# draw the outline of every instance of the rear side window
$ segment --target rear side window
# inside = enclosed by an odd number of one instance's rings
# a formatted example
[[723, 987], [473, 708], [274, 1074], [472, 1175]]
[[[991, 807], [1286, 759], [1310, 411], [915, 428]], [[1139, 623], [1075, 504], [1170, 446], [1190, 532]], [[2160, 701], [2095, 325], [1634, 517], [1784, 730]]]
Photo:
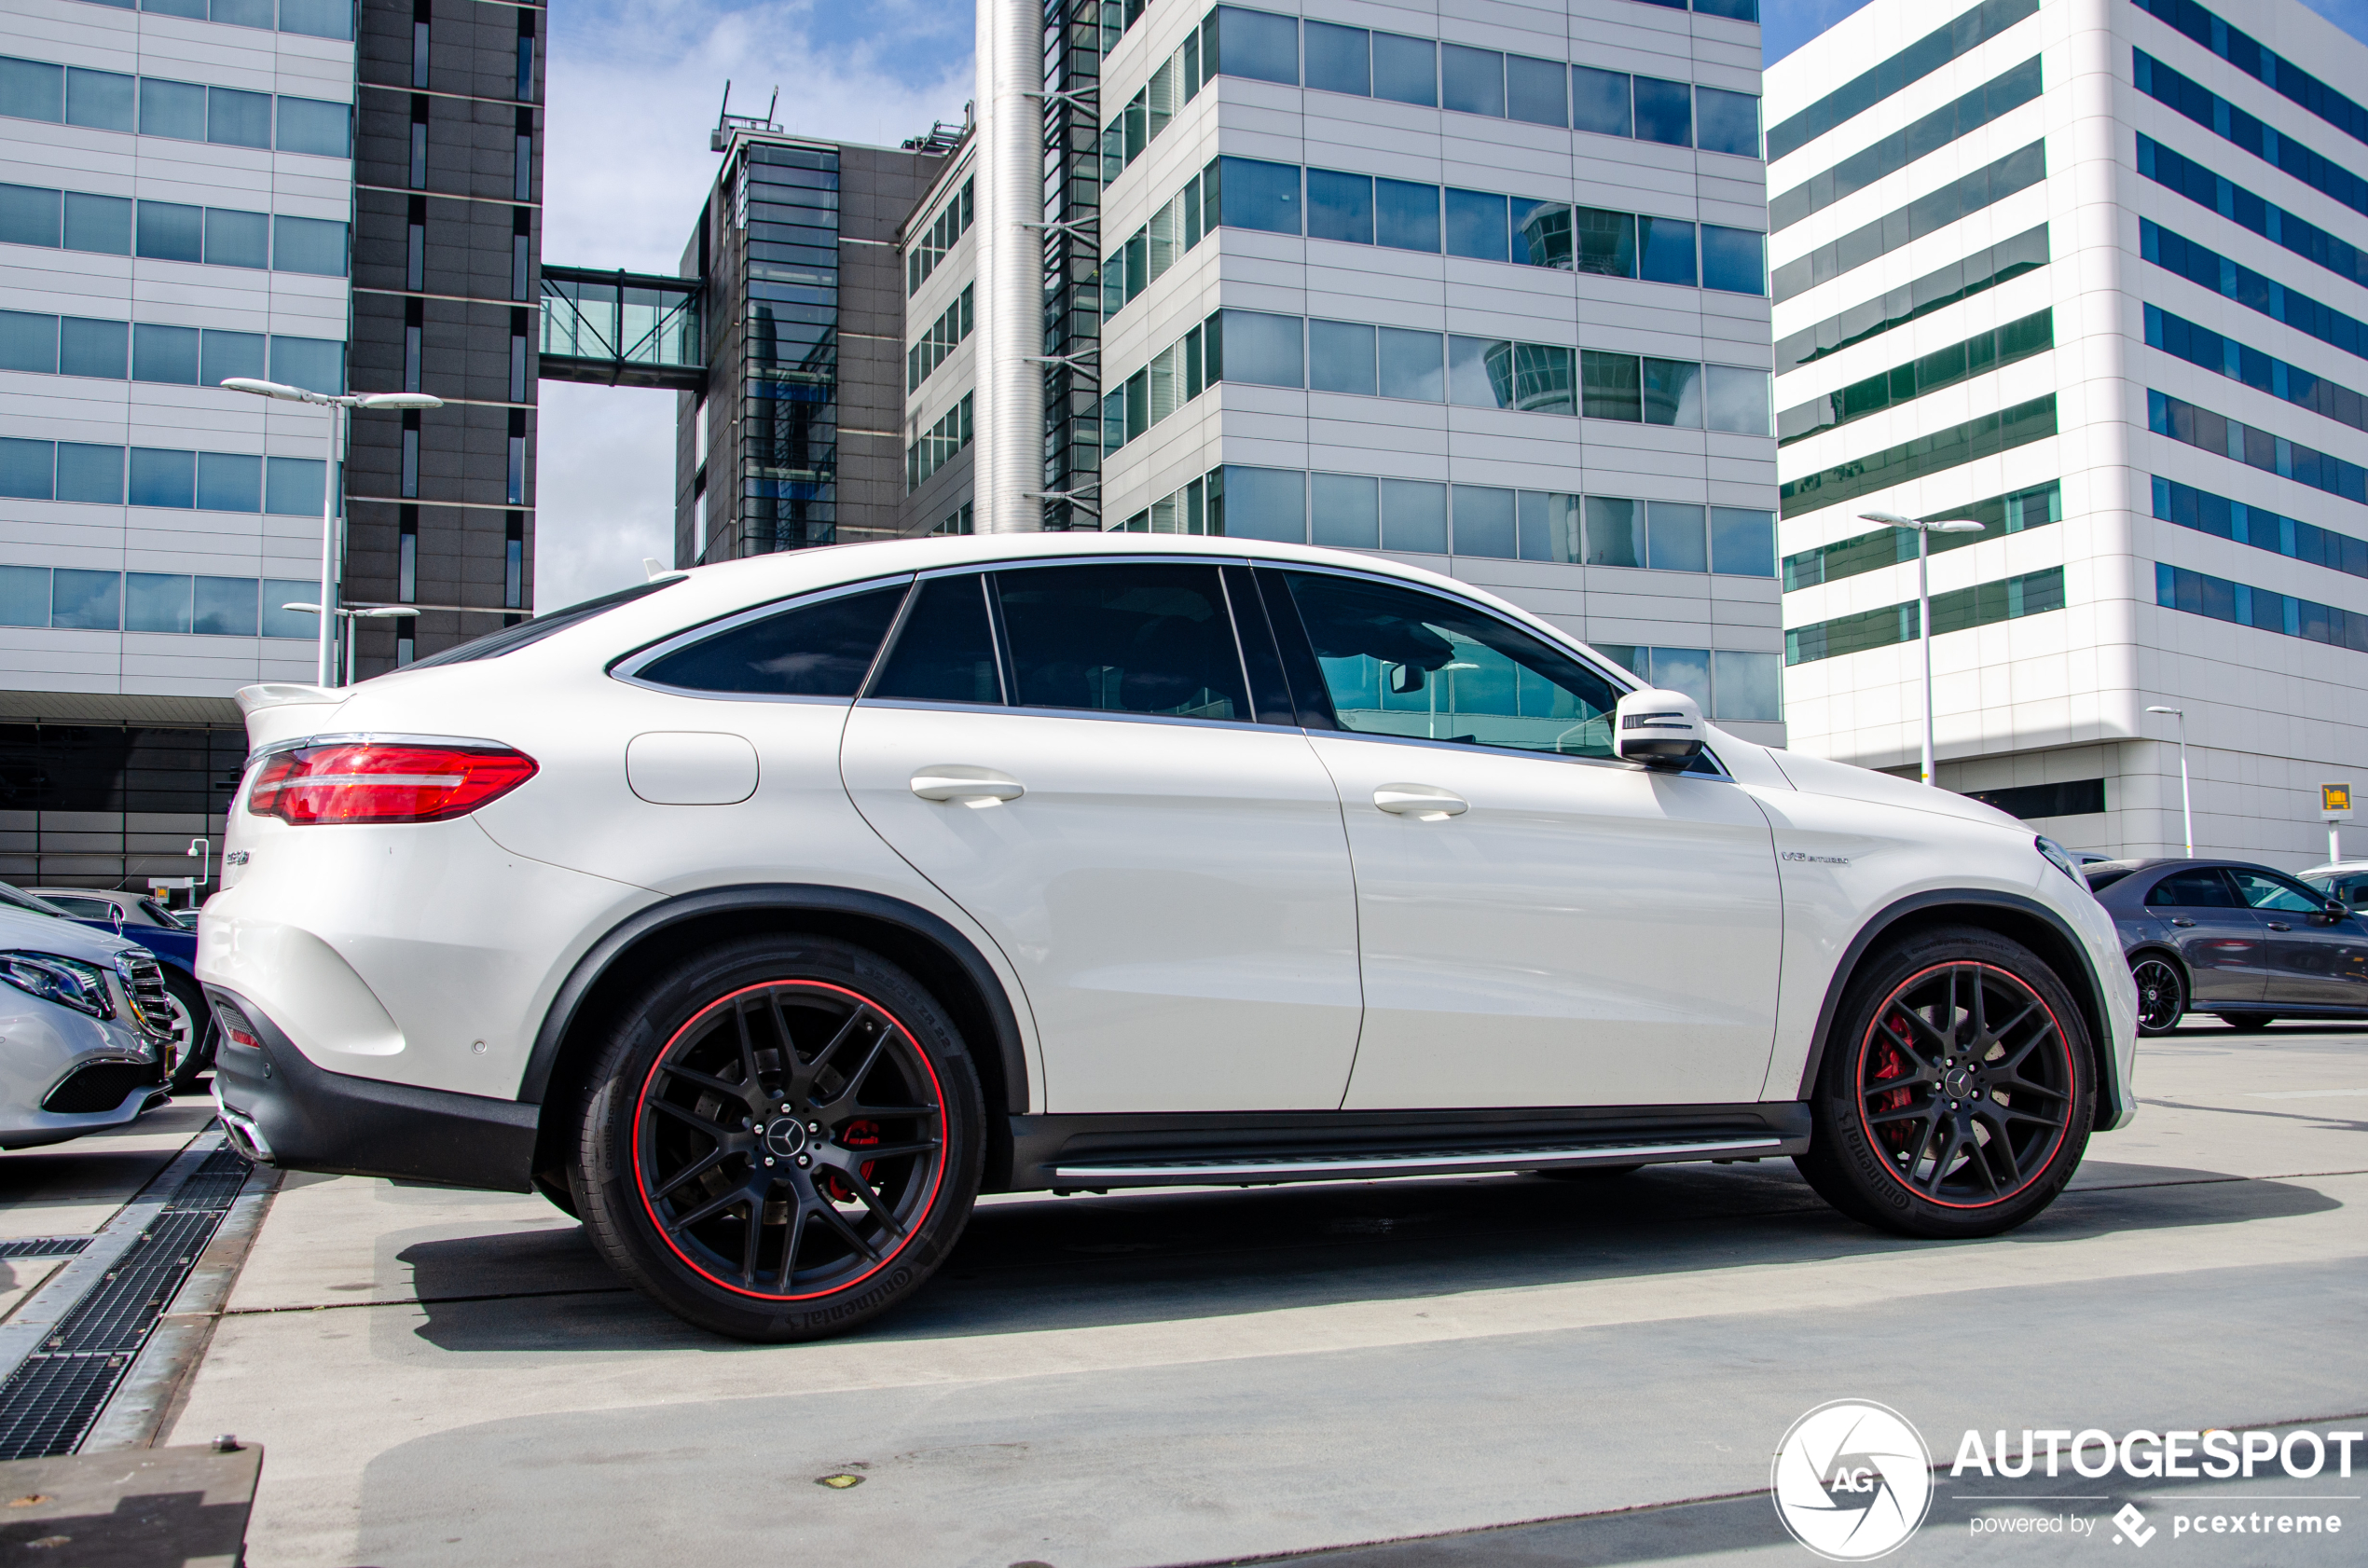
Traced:
[[998, 572], [996, 580], [1019, 706], [1232, 721], [1250, 718], [1242, 664], [1218, 568], [1194, 564], [1145, 562], [1045, 567]]
[[1004, 701], [981, 575], [935, 578], [923, 583], [895, 643], [868, 694], [873, 698], [998, 705]]
[[2245, 907], [2222, 872], [2216, 869], [2205, 868], [2184, 871], [2163, 878], [2147, 893], [2146, 903], [2153, 907], [2221, 908]]
[[739, 695], [852, 698], [860, 686], [905, 595], [907, 584], [901, 584], [792, 607], [753, 619], [658, 657], [634, 672], [638, 680], [687, 691]]

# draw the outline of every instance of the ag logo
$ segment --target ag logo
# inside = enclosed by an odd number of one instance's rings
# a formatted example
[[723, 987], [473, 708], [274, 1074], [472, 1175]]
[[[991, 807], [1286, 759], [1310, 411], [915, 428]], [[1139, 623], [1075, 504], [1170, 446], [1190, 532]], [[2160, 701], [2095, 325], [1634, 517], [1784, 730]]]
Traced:
[[1779, 1519], [1797, 1542], [1829, 1561], [1859, 1562], [1884, 1556], [1907, 1541], [1922, 1522], [1933, 1496], [1930, 1454], [1917, 1431], [1899, 1413], [1880, 1405], [1845, 1399], [1821, 1406], [1800, 1418], [1784, 1436], [1772, 1465], [1771, 1491]]

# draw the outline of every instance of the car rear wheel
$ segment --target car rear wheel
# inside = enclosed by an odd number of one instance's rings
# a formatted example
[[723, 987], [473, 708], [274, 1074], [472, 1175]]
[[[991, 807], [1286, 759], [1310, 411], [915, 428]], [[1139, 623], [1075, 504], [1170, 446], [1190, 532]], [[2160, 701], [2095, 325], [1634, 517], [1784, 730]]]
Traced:
[[2252, 1033], [2264, 1031], [2276, 1021], [2274, 1016], [2250, 1013], [2220, 1014], [2221, 1022], [2238, 1032]]
[[2147, 955], [2132, 965], [2132, 973], [2139, 996], [2138, 1030], [2143, 1036], [2158, 1036], [2173, 1029], [2186, 1011], [2185, 983], [2176, 965], [2160, 955]]
[[2093, 1053], [2083, 1019], [2059, 977], [2031, 950], [1989, 931], [1967, 928], [1936, 929], [1898, 942], [1863, 968], [1847, 990], [1819, 1072], [1810, 1149], [1796, 1161], [1812, 1186], [1836, 1207], [1867, 1223], [1916, 1237], [1966, 1237], [1999, 1233], [2024, 1222], [2054, 1202], [2079, 1163], [2094, 1118]]
[[852, 1328], [912, 1294], [943, 1261], [965, 1224], [981, 1181], [983, 1107], [975, 1069], [958, 1032], [926, 989], [875, 954], [825, 938], [756, 937], [727, 943], [677, 964], [618, 1019], [594, 1067], [570, 1182], [590, 1236], [619, 1273], [680, 1316], [718, 1332], [758, 1342], [814, 1339]]

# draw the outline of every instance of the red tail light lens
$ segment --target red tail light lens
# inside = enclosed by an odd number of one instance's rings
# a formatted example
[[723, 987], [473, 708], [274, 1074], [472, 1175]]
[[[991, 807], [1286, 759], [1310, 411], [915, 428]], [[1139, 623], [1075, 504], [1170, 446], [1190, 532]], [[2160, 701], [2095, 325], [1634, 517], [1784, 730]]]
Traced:
[[357, 742], [296, 748], [270, 755], [261, 765], [249, 796], [248, 810], [293, 824], [431, 822], [464, 816], [516, 788], [539, 771], [533, 760], [510, 749], [412, 743]]

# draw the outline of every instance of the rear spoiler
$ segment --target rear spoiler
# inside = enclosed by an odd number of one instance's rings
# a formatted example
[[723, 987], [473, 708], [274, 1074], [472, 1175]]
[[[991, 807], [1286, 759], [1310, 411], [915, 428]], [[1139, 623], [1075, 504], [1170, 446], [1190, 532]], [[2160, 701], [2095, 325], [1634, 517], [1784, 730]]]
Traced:
[[251, 750], [258, 750], [282, 739], [303, 735], [327, 716], [327, 711], [344, 704], [348, 694], [340, 690], [298, 683], [270, 682], [240, 688], [234, 697], [245, 720]]

